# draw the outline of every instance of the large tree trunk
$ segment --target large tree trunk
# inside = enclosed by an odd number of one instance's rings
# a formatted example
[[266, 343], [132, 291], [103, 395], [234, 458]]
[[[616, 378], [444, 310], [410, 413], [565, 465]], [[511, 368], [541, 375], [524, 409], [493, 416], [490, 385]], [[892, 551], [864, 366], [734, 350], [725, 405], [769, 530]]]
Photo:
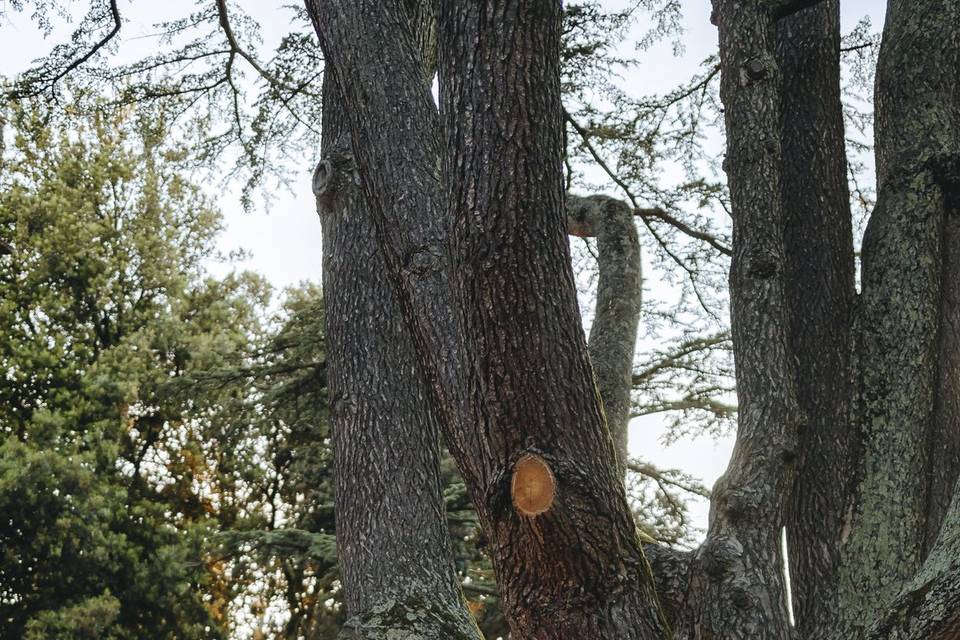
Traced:
[[[465, 476], [486, 495], [476, 509], [491, 540], [491, 553], [505, 609], [515, 635], [524, 638], [653, 638], [666, 636], [653, 591], [652, 581], [627, 505], [589, 360], [576, 300], [566, 232], [562, 163], [563, 145], [559, 74], [560, 3], [522, 0], [484, 8], [483, 3], [444, 3], [440, 15], [441, 110], [446, 149], [444, 177], [452, 219], [451, 246], [456, 306], [468, 369], [465, 378], [470, 417], [486, 437], [484, 454], [461, 461]], [[536, 478], [548, 484], [548, 499], [535, 508], [527, 508], [520, 498], [525, 487], [520, 465], [526, 459], [542, 466]]]
[[[398, 639], [475, 640], [481, 636], [465, 605], [455, 571], [445, 516], [439, 464], [439, 421], [429, 399], [430, 394], [374, 235], [372, 219], [362, 194], [337, 87], [328, 68], [323, 85], [323, 156], [314, 174], [314, 188], [323, 229], [324, 291], [327, 314], [327, 365], [336, 471], [335, 503], [340, 575], [348, 618], [344, 634], [351, 638]], [[421, 14], [418, 22], [429, 35], [421, 40], [425, 54], [435, 49], [430, 21]]]
[[857, 479], [858, 433], [851, 423], [851, 334], [855, 296], [853, 244], [840, 87], [840, 1], [828, 0], [778, 21], [776, 28], [776, 53], [782, 76], [780, 103], [781, 173], [781, 199], [785, 221], [786, 270], [791, 332], [791, 352], [797, 363], [797, 390], [800, 407], [808, 420], [800, 436], [798, 467], [786, 524], [795, 616], [800, 638], [822, 637], [831, 628], [836, 615], [837, 570], [847, 513], [852, 508]]
[[864, 435], [864, 471], [849, 538], [844, 548], [840, 572], [841, 614], [837, 638], [859, 637], [910, 580], [923, 561], [927, 526], [930, 464], [934, 419], [939, 377], [944, 230], [948, 200], [943, 178], [944, 168], [957, 156], [960, 107], [957, 97], [960, 70], [960, 4], [952, 0], [893, 0], [889, 1], [878, 68], [876, 91], [876, 141], [878, 200], [864, 237], [862, 283], [861, 386], [857, 416]]
[[441, 63], [443, 103], [450, 117], [446, 165], [454, 222], [448, 247], [438, 179], [439, 127], [413, 51], [412, 38], [395, 2], [342, 0], [307, 3], [317, 23], [326, 59], [339, 81], [364, 191], [375, 215], [376, 234], [443, 418], [448, 444], [457, 460], [486, 533], [513, 632], [521, 638], [666, 638], [667, 634], [614, 461], [612, 442], [603, 422], [575, 300], [563, 216], [559, 87], [559, 4], [520, 2], [509, 5], [508, 16], [457, 3], [443, 4]]
[[[715, 489], [707, 541], [692, 555], [654, 550], [659, 582], [681, 638], [794, 638], [787, 616], [780, 533], [790, 527], [803, 637], [946, 638], [955, 631], [957, 501], [944, 516], [955, 471], [934, 471], [935, 438], [956, 445], [955, 381], [957, 296], [942, 281], [956, 272], [954, 216], [956, 206], [960, 7], [947, 0], [891, 0], [877, 91], [879, 202], [865, 240], [860, 350], [849, 357], [854, 297], [836, 76], [837, 19], [835, 2], [789, 17], [815, 1], [714, 0], [720, 36], [734, 238], [731, 311], [740, 404], [739, 434], [730, 467]], [[668, 638], [628, 511], [579, 322], [565, 243], [557, 66], [559, 4], [520, 0], [502, 5], [443, 3], [440, 53], [444, 140], [400, 2], [308, 0], [331, 69], [341, 81], [338, 86], [375, 238], [440, 420], [488, 538], [507, 616], [517, 638]], [[862, 448], [863, 472], [843, 473]], [[851, 361], [859, 367], [859, 394], [850, 388]], [[847, 428], [853, 397], [859, 432]]]

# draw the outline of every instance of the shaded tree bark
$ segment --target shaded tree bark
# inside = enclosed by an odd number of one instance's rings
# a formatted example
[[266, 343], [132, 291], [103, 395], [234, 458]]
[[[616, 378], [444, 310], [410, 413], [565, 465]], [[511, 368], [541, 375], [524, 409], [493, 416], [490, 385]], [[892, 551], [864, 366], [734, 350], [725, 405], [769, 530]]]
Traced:
[[797, 473], [786, 523], [795, 618], [800, 638], [820, 637], [831, 631], [836, 612], [837, 570], [847, 515], [852, 506], [858, 477], [859, 437], [851, 422], [851, 337], [855, 298], [853, 244], [840, 87], [840, 1], [827, 0], [777, 22], [775, 52], [782, 76], [780, 100], [781, 198], [785, 219], [786, 277], [790, 319], [791, 353], [797, 362], [797, 398], [807, 421], [800, 437]]
[[[937, 383], [933, 422], [928, 440], [929, 477], [924, 548], [924, 554], [930, 550], [937, 537], [952, 497], [956, 492], [955, 486], [960, 470], [960, 191], [955, 183], [946, 184], [946, 214], [943, 230], [942, 277], [938, 343]], [[960, 97], [954, 97], [954, 104], [960, 104]], [[943, 175], [948, 182], [957, 178]], [[960, 122], [955, 129], [960, 133]]]
[[788, 318], [790, 308], [785, 282], [789, 268], [784, 243], [785, 214], [781, 205], [780, 74], [774, 53], [774, 20], [766, 3], [731, 0], [714, 0], [714, 17], [720, 34], [721, 88], [727, 135], [727, 153], [724, 165], [730, 186], [733, 224], [733, 254], [730, 272], [731, 320], [739, 402], [738, 436], [728, 469], [713, 489], [708, 537], [693, 557], [687, 617], [681, 624], [682, 637], [707, 638], [789, 638], [793, 635], [786, 612], [786, 595], [780, 549], [781, 530], [793, 481], [802, 416], [797, 400]]

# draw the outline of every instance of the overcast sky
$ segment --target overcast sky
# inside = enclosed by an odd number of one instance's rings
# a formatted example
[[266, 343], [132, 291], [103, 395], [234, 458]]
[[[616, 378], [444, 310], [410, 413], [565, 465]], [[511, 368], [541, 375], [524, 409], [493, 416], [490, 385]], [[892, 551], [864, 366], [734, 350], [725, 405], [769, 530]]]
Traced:
[[[216, 198], [226, 218], [227, 228], [219, 243], [223, 252], [243, 247], [252, 253], [244, 266], [263, 274], [279, 289], [306, 280], [320, 281], [321, 258], [320, 226], [314, 208], [309, 181], [315, 158], [303, 158], [303, 167], [298, 167], [292, 193], [278, 191], [269, 211], [261, 209], [250, 213], [242, 212], [238, 193], [226, 193]], [[684, 11], [684, 56], [675, 58], [668, 43], [639, 54], [640, 64], [625, 77], [626, 86], [638, 94], [648, 94], [671, 89], [696, 71], [698, 63], [716, 50], [718, 33], [709, 20], [710, 3], [705, 0], [682, 0]], [[631, 449], [634, 454], [659, 466], [681, 468], [703, 479], [710, 485], [725, 468], [732, 444], [731, 438], [718, 441], [705, 438], [664, 448], [659, 441], [664, 429], [656, 418], [634, 422], [631, 433]], [[0, 22], [0, 39], [4, 53], [0, 60], [0, 75], [11, 77], [28, 67], [31, 61], [45, 54], [51, 46], [69, 34], [70, 26], [60, 26], [47, 40], [38, 32], [27, 15], [13, 13], [5, 1], [0, 0], [0, 7], [5, 13]], [[186, 15], [196, 7], [193, 1], [169, 0], [162, 2], [121, 0], [121, 10], [127, 21], [123, 29], [122, 56], [128, 60], [146, 53], [156, 40], [144, 37], [154, 33], [153, 23]], [[286, 30], [287, 13], [277, 10], [284, 3], [259, 0], [233, 2], [262, 22], [265, 53]], [[841, 0], [843, 31], [848, 33], [864, 15], [870, 15], [875, 29], [881, 29], [884, 3], [880, 0]], [[623, 45], [626, 55], [635, 55], [632, 41], [646, 30], [647, 25], [639, 24]], [[707, 510], [704, 502], [692, 512], [699, 527], [705, 527]], [[605, 4], [611, 7], [620, 7], [630, 3], [623, 0], [608, 0]], [[79, 13], [85, 11], [86, 3], [74, 1]]]

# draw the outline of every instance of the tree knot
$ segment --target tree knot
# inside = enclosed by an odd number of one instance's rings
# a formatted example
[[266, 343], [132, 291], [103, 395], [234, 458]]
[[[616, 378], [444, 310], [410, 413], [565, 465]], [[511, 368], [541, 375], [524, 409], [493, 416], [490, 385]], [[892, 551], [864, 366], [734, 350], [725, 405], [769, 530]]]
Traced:
[[768, 76], [770, 72], [770, 65], [759, 57], [755, 57], [746, 61], [740, 68], [740, 85], [745, 86], [762, 80]]
[[352, 150], [347, 146], [338, 145], [319, 161], [314, 171], [312, 179], [312, 189], [316, 199], [316, 206], [318, 214], [322, 217], [332, 212], [338, 207], [342, 197], [346, 194], [348, 186], [356, 181], [354, 176], [355, 168]]
[[749, 277], [761, 279], [768, 279], [774, 276], [778, 273], [778, 261], [774, 256], [765, 251], [754, 251], [747, 256], [746, 267], [746, 273]]
[[440, 270], [441, 260], [441, 253], [434, 248], [429, 246], [423, 246], [415, 249], [408, 254], [403, 264], [403, 272], [407, 275], [422, 275]]

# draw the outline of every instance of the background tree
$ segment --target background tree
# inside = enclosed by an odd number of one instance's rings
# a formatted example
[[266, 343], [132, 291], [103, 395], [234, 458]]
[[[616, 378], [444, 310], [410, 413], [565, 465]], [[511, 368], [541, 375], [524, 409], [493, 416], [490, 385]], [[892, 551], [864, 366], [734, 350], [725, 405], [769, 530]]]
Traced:
[[264, 314], [270, 287], [250, 272], [212, 278], [205, 271], [221, 218], [185, 175], [190, 158], [170, 137], [161, 118], [112, 116], [65, 120], [43, 108], [26, 105], [6, 110], [0, 196], [0, 222], [6, 249], [0, 260], [0, 318], [3, 368], [0, 461], [1, 612], [3, 637], [138, 638], [142, 637], [219, 638], [249, 627], [271, 628], [265, 612], [278, 601], [296, 613], [286, 622], [288, 637], [340, 621], [326, 601], [335, 577], [328, 448], [324, 439], [322, 339], [319, 291], [308, 288], [291, 294], [272, 331]]

